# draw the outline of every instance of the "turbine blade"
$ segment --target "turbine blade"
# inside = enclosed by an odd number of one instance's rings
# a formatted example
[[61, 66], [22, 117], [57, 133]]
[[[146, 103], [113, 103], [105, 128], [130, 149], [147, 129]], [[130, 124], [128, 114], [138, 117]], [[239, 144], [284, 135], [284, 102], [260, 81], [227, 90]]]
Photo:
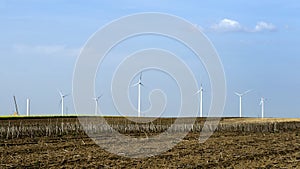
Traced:
[[235, 92], [235, 95], [240, 96], [242, 96], [242, 94]]
[[101, 97], [102, 99], [103, 94], [102, 94], [96, 98], [99, 100]]
[[103, 95], [104, 94], [99, 95], [101, 96], [95, 97], [92, 99], [95, 100], [97, 103], [99, 100]]
[[140, 82], [136, 83], [132, 85], [130, 86], [133, 87], [134, 87], [140, 84], [138, 83]]
[[264, 103], [265, 99], [266, 98], [261, 97], [260, 104], [261, 105]]
[[62, 91], [58, 90], [59, 93], [62, 98], [63, 96], [63, 95]]
[[200, 93], [201, 89], [199, 90], [198, 91], [193, 94], [196, 95]]
[[139, 78], [141, 82], [142, 78], [142, 74], [143, 72], [140, 73], [140, 78]]
[[241, 95], [244, 95], [252, 91], [252, 89], [251, 89], [249, 90], [248, 90]]
[[203, 90], [203, 86], [201, 82], [200, 89], [201, 90]]

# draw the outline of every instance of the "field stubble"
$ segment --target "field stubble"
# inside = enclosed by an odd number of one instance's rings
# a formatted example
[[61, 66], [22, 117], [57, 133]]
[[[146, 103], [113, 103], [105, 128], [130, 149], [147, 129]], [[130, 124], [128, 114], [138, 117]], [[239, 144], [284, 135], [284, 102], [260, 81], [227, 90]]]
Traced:
[[[55, 118], [33, 119], [2, 119], [0, 127], [1, 134], [0, 145], [0, 168], [22, 168], [26, 167], [35, 168], [80, 168], [84, 167], [91, 168], [281, 168], [300, 168], [300, 124], [298, 119], [270, 119], [266, 120], [256, 119], [223, 119], [220, 124], [217, 131], [205, 143], [200, 144], [198, 140], [201, 127], [204, 119], [198, 119], [192, 131], [177, 145], [173, 148], [159, 155], [142, 159], [135, 159], [123, 157], [105, 151], [83, 132], [80, 124], [76, 118]], [[127, 135], [134, 137], [150, 137], [156, 135], [165, 130], [173, 121], [173, 119], [159, 119], [150, 124], [135, 124], [120, 118], [108, 118], [107, 121], [114, 128]], [[184, 129], [184, 125], [177, 127], [179, 133]], [[99, 129], [96, 124], [90, 124], [94, 130]]]

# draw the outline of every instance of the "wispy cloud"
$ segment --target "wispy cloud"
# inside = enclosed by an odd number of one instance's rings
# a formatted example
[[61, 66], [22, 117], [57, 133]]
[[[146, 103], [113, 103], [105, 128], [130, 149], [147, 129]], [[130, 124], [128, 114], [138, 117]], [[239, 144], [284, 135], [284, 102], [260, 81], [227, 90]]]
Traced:
[[70, 48], [63, 45], [33, 45], [15, 44], [17, 45], [13, 45], [13, 51], [18, 53], [27, 54], [32, 54], [50, 56], [48, 55], [66, 56], [75, 56], [79, 53], [80, 49], [76, 48]]
[[276, 28], [272, 23], [268, 23], [261, 21], [262, 22], [258, 22], [254, 29], [254, 32], [271, 31], [275, 31], [276, 29]]
[[211, 30], [217, 32], [247, 32], [251, 33], [259, 32], [276, 31], [276, 27], [274, 24], [263, 21], [258, 22], [254, 27], [255, 28], [249, 28], [244, 26], [238, 22], [238, 21], [226, 18], [219, 21], [219, 22], [212, 25], [210, 27]]

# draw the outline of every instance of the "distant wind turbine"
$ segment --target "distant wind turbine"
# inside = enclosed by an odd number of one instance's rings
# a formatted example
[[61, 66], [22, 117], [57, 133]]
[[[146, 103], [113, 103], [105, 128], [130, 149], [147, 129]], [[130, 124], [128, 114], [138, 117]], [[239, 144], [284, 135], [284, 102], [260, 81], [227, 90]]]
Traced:
[[261, 118], [264, 118], [264, 108], [265, 98], [261, 97], [260, 106], [261, 104]]
[[203, 117], [203, 88], [201, 83], [200, 89], [194, 94], [199, 94], [200, 96], [200, 105], [199, 109], [200, 117]]
[[27, 104], [26, 111], [26, 115], [29, 116], [30, 116], [30, 99], [27, 99], [26, 102], [27, 103], [26, 106]]
[[68, 96], [69, 96], [69, 94], [65, 95], [60, 91], [59, 92], [61, 99], [60, 101], [61, 105], [61, 113], [63, 117], [64, 115], [64, 98]]
[[102, 94], [99, 96], [92, 99], [95, 101], [95, 115], [99, 114], [98, 113], [99, 101], [99, 99], [104, 95]]
[[142, 116], [141, 115], [141, 86], [145, 86], [144, 85], [142, 82], [142, 71], [140, 74], [139, 81], [135, 84], [131, 86], [133, 87], [138, 86], [138, 117]]
[[242, 97], [251, 91], [253, 90], [247, 90], [246, 92], [242, 93], [235, 92], [236, 95], [239, 96], [239, 117], [242, 117]]

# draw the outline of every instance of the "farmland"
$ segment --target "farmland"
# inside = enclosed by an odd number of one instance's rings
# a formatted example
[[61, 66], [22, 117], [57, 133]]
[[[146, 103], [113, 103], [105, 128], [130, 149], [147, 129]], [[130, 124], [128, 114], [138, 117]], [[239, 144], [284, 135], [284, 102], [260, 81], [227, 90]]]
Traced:
[[[210, 168], [214, 167], [219, 168], [229, 167], [240, 168], [254, 168], [258, 167], [273, 168], [297, 168], [300, 164], [300, 119], [281, 119], [229, 118], [222, 119], [215, 133], [204, 143], [199, 143], [198, 138], [205, 119], [197, 119], [188, 135], [173, 148], [159, 155], [141, 159], [137, 158], [129, 158], [110, 153], [104, 150], [95, 143], [83, 130], [82, 125], [90, 125], [87, 127], [97, 131], [106, 132], [110, 132], [109, 130], [114, 129], [124, 134], [134, 138], [139, 137], [150, 138], [166, 130], [173, 123], [175, 119], [159, 119], [147, 124], [138, 124], [122, 118], [116, 117], [109, 117], [105, 119], [112, 128], [103, 128], [95, 123], [81, 124], [76, 117], [47, 117], [27, 118], [4, 118], [0, 119], [0, 149], [1, 153], [0, 158], [0, 168], [22, 168], [26, 167], [35, 168], [72, 168], [76, 167], [99, 168], [182, 168]], [[174, 131], [179, 133], [188, 128], [184, 125], [178, 125]], [[92, 117], [85, 117], [88, 119]]]

